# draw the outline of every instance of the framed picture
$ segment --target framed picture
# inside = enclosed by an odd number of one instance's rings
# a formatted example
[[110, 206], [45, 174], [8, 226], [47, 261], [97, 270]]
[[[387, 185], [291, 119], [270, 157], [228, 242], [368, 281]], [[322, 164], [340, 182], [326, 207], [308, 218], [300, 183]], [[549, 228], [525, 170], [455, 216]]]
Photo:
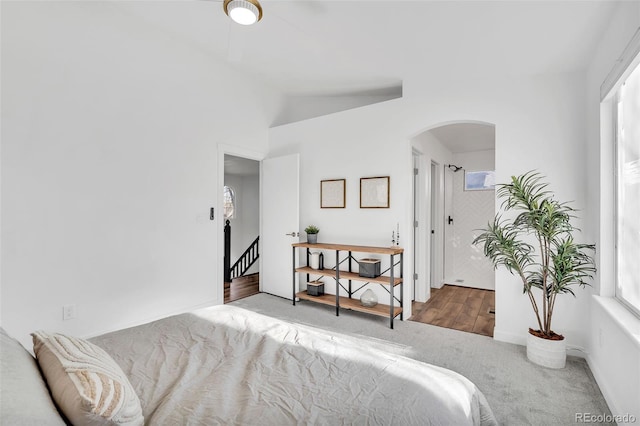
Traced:
[[336, 179], [332, 180], [321, 180], [320, 200], [321, 208], [345, 208], [346, 200], [345, 189], [346, 183], [346, 179]]
[[389, 208], [390, 190], [390, 179], [389, 175], [384, 177], [378, 177], [360, 178], [360, 208]]
[[464, 178], [464, 191], [494, 190], [495, 186], [495, 171], [465, 171]]

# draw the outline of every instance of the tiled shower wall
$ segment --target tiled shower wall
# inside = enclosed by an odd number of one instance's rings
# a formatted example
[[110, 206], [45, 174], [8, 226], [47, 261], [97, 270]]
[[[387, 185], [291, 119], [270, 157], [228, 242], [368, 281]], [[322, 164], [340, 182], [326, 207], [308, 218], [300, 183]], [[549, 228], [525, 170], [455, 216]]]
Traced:
[[452, 179], [451, 192], [452, 206], [451, 210], [453, 221], [451, 225], [445, 223], [445, 283], [449, 284], [493, 290], [495, 286], [493, 265], [482, 253], [482, 246], [473, 246], [472, 241], [480, 233], [479, 229], [486, 227], [487, 223], [493, 221], [495, 213], [495, 194], [494, 190], [476, 191], [464, 191], [464, 171], [494, 170], [494, 150], [458, 154], [454, 154], [454, 163], [465, 168], [456, 173], [446, 170], [445, 179]]

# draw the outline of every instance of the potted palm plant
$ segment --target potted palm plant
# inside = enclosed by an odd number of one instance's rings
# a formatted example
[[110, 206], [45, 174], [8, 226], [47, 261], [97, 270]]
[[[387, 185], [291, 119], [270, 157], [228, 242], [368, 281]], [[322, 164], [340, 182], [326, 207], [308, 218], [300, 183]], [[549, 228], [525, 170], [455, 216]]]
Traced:
[[309, 225], [304, 230], [307, 235], [307, 242], [312, 244], [316, 244], [317, 242], [317, 235], [319, 232], [319, 228], [318, 228], [314, 225]]
[[551, 368], [564, 368], [566, 360], [566, 346], [563, 336], [552, 331], [552, 321], [557, 295], [570, 293], [575, 296], [571, 286], [586, 287], [596, 270], [594, 261], [589, 252], [595, 250], [595, 244], [581, 244], [574, 241], [573, 234], [578, 230], [571, 223], [575, 210], [566, 203], [561, 203], [554, 199], [539, 173], [531, 171], [517, 177], [513, 175], [510, 183], [497, 186], [497, 197], [503, 200], [501, 207], [504, 212], [514, 212], [515, 216], [504, 220], [499, 213], [475, 240], [473, 244], [483, 244], [483, 252], [492, 262], [495, 268], [501, 266], [520, 278], [524, 292], [528, 297], [536, 317], [538, 329], [530, 328], [527, 337], [527, 356], [530, 361]]

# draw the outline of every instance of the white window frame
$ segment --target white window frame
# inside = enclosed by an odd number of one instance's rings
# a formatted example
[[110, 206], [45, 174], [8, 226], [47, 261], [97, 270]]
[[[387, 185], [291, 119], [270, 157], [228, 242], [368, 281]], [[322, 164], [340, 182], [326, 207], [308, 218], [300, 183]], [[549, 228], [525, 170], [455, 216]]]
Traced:
[[[610, 166], [603, 168], [602, 173], [611, 173], [611, 188], [613, 192], [609, 205], [613, 206], [608, 212], [600, 210], [606, 217], [611, 215], [613, 226], [612, 245], [604, 244], [607, 248], [611, 247], [611, 258], [605, 254], [605, 259], [611, 259], [611, 271], [604, 276], [611, 277], [613, 283], [611, 292], [601, 289], [601, 295], [610, 294], [634, 315], [640, 318], [640, 306], [636, 306], [625, 299], [620, 293], [620, 285], [618, 271], [619, 260], [618, 247], [618, 190], [619, 180], [618, 169], [619, 165], [618, 150], [619, 139], [618, 130], [618, 119], [617, 115], [620, 89], [629, 76], [640, 64], [640, 28], [630, 42], [601, 86], [601, 100], [603, 106], [608, 106], [610, 122], [606, 119], [602, 122], [605, 131], [609, 128], [612, 141]], [[606, 231], [602, 230], [604, 239], [600, 243], [607, 243]], [[603, 176], [603, 183], [610, 180]], [[602, 143], [606, 143], [609, 138], [605, 137]], [[606, 195], [601, 201], [606, 200]]]
[[[638, 276], [632, 282], [630, 277], [626, 277], [630, 282], [620, 283], [620, 260], [619, 239], [621, 234], [626, 231], [620, 229], [620, 213], [618, 209], [620, 201], [619, 196], [622, 184], [621, 179], [624, 177], [619, 173], [622, 166], [620, 155], [621, 145], [626, 142], [621, 140], [621, 136], [619, 132], [619, 109], [621, 92], [631, 73], [637, 70], [640, 72], [640, 53], [637, 58], [629, 65], [628, 70], [625, 75], [616, 91], [613, 112], [615, 134], [614, 132], [614, 178], [615, 190], [614, 195], [615, 203], [614, 201], [615, 239], [614, 267], [615, 275], [615, 297], [624, 305], [636, 315], [640, 317], [640, 302], [636, 305], [630, 301], [622, 294], [625, 286], [640, 286], [640, 282]], [[633, 254], [628, 256], [635, 256]]]

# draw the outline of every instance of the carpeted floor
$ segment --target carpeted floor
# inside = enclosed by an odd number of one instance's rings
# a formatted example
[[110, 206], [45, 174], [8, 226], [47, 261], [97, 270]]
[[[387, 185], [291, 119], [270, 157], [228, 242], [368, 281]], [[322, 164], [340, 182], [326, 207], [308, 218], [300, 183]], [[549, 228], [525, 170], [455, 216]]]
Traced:
[[495, 341], [489, 337], [408, 321], [395, 321], [394, 330], [390, 330], [388, 319], [351, 311], [341, 311], [340, 316], [335, 316], [335, 308], [302, 301], [294, 305], [288, 300], [262, 293], [231, 303], [234, 305], [273, 317], [313, 326], [363, 339], [363, 345], [373, 345], [404, 356], [451, 369], [469, 378], [484, 393], [501, 425], [575, 425], [576, 413], [589, 413], [593, 415], [607, 415], [611, 414], [585, 360], [577, 357], [569, 357], [565, 369], [553, 370], [537, 366], [527, 361], [524, 347]]

